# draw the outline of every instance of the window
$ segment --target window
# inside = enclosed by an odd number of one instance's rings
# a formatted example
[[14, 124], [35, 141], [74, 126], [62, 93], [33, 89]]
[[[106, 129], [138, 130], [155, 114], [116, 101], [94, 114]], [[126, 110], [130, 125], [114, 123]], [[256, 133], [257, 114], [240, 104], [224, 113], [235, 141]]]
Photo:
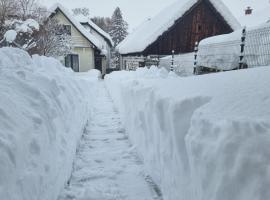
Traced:
[[66, 56], [65, 59], [65, 66], [69, 68], [71, 68], [74, 70], [72, 71], [79, 72], [79, 56], [74, 54], [70, 54]]
[[197, 24], [197, 32], [201, 32], [202, 28], [201, 24]]
[[71, 25], [63, 25], [63, 33], [70, 35], [71, 35]]
[[71, 25], [59, 25], [56, 32], [57, 35], [63, 35], [64, 34], [71, 35]]

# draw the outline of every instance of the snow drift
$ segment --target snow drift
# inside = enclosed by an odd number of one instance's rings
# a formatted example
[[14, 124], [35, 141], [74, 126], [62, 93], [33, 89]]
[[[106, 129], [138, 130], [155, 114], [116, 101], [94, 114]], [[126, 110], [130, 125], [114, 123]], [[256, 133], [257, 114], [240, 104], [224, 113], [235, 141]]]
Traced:
[[1, 199], [10, 200], [35, 200], [39, 199], [46, 200], [55, 200], [67, 181], [71, 173], [72, 164], [76, 149], [77, 142], [80, 138], [87, 120], [89, 112], [89, 106], [87, 100], [91, 91], [86, 90], [85, 86], [90, 83], [85, 80], [78, 80], [72, 71], [64, 67], [57, 61], [51, 58], [35, 56], [32, 58], [25, 52], [21, 50], [10, 48], [2, 48], [0, 51], [0, 150], [0, 195]]
[[[174, 71], [177, 75], [185, 77], [186, 76], [191, 76], [193, 75], [194, 67], [194, 57], [195, 53], [193, 52], [191, 53], [182, 54], [176, 55], [174, 57]], [[167, 56], [160, 59], [159, 66], [162, 67], [166, 68], [169, 72], [171, 68], [172, 56], [170, 55], [171, 56]]]
[[161, 78], [157, 74], [158, 70], [142, 70], [135, 72], [115, 72], [105, 77], [106, 83], [113, 98], [120, 111], [128, 133], [132, 142], [136, 146], [139, 153], [146, 166], [146, 170], [161, 188], [165, 200], [261, 200], [270, 199], [270, 152], [269, 148], [270, 140], [270, 84], [269, 80], [270, 72], [270, 67], [258, 68], [201, 76], [182, 78], [166, 77]]

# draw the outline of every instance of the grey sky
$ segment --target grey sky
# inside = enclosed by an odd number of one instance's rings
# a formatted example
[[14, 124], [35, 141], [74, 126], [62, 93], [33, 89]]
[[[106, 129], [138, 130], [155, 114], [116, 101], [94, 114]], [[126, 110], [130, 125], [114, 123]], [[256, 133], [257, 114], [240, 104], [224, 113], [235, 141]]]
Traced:
[[[55, 2], [59, 2], [65, 6], [70, 9], [77, 7], [88, 7], [90, 10], [92, 16], [111, 16], [114, 9], [118, 6], [120, 7], [122, 11], [127, 22], [130, 24], [131, 30], [137, 26], [143, 21], [148, 18], [153, 16], [161, 10], [165, 8], [172, 3], [176, 1], [176, 0], [46, 0], [43, 4], [49, 7]], [[244, 13], [244, 9], [248, 6], [250, 6], [254, 9], [260, 9], [264, 8], [266, 4], [269, 4], [269, 0], [222, 0], [226, 4], [236, 17], [238, 17]], [[179, 1], [187, 1], [185, 0], [178, 0]]]

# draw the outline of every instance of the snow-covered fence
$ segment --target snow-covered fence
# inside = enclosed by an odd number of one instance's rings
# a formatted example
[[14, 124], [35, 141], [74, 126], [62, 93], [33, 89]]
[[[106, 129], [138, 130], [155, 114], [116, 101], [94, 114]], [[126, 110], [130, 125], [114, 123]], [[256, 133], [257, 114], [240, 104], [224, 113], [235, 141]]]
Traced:
[[[188, 76], [193, 74], [194, 64], [194, 53], [188, 53], [186, 54], [174, 55], [173, 62], [173, 71], [177, 74], [181, 76]], [[159, 67], [163, 67], [167, 69], [169, 71], [171, 70], [172, 62], [172, 56], [170, 55], [168, 56], [166, 56], [160, 59], [159, 66]]]
[[270, 23], [268, 23], [263, 26], [247, 31], [246, 42], [244, 54], [244, 59], [245, 59], [248, 66], [249, 67], [261, 66], [265, 66], [270, 65]]
[[251, 67], [264, 66], [270, 65], [270, 22], [257, 27], [249, 28], [236, 31], [230, 34], [223, 35], [211, 37], [201, 41], [199, 45], [198, 52], [197, 61], [196, 59], [197, 66], [205, 69], [206, 67], [210, 71], [224, 71], [236, 69], [241, 68]]
[[237, 68], [239, 63], [240, 47], [241, 42], [240, 40], [241, 36], [241, 32], [240, 31], [236, 31], [235, 33], [229, 34], [208, 38], [200, 42], [198, 50], [197, 62], [197, 66], [200, 67], [206, 67], [215, 70], [228, 70], [232, 69]]

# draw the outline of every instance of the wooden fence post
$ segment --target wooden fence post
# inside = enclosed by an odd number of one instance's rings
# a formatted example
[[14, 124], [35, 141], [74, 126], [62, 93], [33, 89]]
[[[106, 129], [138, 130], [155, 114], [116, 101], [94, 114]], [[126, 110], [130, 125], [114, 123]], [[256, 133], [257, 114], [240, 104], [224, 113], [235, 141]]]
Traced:
[[194, 50], [195, 55], [194, 53], [194, 74], [198, 75], [199, 74], [199, 70], [197, 64], [198, 49], [198, 43], [196, 40]]
[[170, 71], [174, 71], [174, 56], [175, 52], [176, 51], [172, 50], [172, 54], [171, 65]]
[[237, 69], [243, 69], [244, 67], [244, 61], [243, 63], [244, 59], [245, 44], [246, 38], [246, 27], [244, 27], [242, 31], [241, 42], [240, 47], [241, 45], [241, 49], [239, 59], [240, 57], [239, 64], [239, 68]]

